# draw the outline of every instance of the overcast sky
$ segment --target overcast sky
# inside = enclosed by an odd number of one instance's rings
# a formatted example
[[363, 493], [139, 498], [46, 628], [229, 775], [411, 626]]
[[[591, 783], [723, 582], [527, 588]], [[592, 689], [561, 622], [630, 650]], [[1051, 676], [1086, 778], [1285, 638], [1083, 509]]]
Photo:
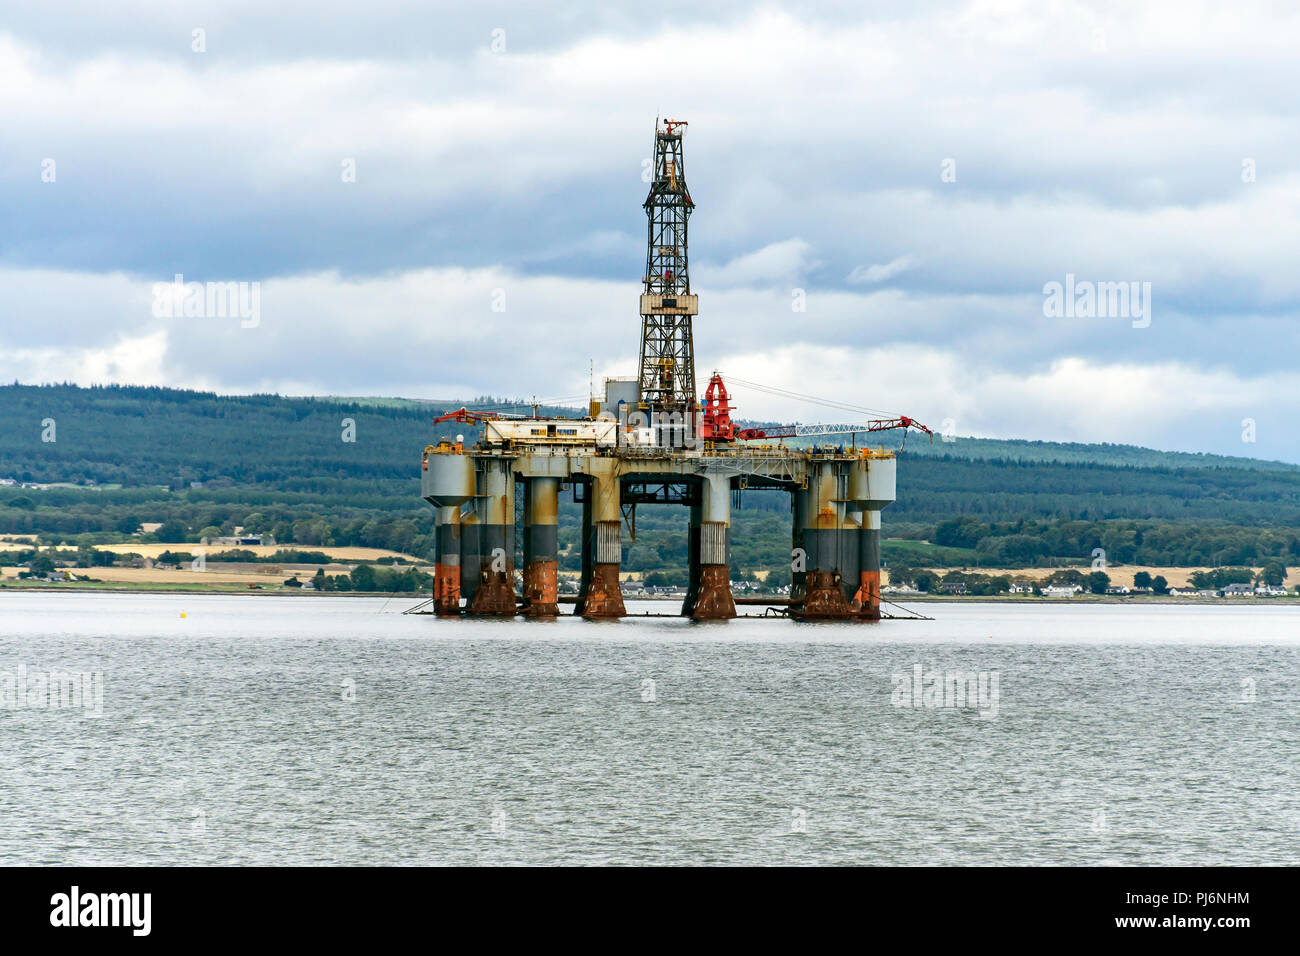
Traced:
[[[743, 379], [909, 416], [962, 435], [1119, 442], [1300, 461], [1300, 66], [1300, 16], [1275, 3], [681, 3], [532, 3], [130, 2], [100, 5], [48, 1], [0, 9], [0, 380], [152, 383], [233, 392], [441, 397], [487, 394], [585, 396], [590, 375], [634, 373], [645, 235], [643, 167], [657, 114], [688, 120], [686, 174], [697, 206], [690, 232], [700, 386], [714, 367]], [[153, 286], [179, 273], [191, 281], [260, 282], [260, 322], [243, 328], [238, 317], [155, 317]], [[1045, 315], [1045, 285], [1077, 281], [1150, 283], [1149, 318]], [[843, 420], [846, 414], [736, 386], [739, 415], [800, 421]]]

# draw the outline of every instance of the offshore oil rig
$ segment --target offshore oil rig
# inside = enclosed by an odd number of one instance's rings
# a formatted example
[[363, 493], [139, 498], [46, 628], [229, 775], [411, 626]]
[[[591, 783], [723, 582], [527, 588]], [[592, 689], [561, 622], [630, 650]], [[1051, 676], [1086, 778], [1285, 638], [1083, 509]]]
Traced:
[[[623, 526], [634, 532], [637, 506], [668, 503], [689, 507], [689, 583], [680, 614], [699, 620], [723, 620], [738, 616], [730, 585], [729, 541], [733, 492], [743, 489], [779, 489], [790, 493], [793, 511], [789, 615], [800, 620], [879, 621], [881, 511], [895, 499], [896, 458], [892, 451], [853, 447], [791, 447], [779, 439], [926, 427], [907, 417], [853, 423], [744, 430], [732, 423], [730, 399], [720, 373], [712, 375], [702, 402], [697, 399], [692, 327], [699, 299], [691, 290], [688, 263], [688, 220], [695, 207], [686, 183], [683, 156], [684, 121], [656, 122], [650, 190], [643, 206], [648, 218], [647, 256], [640, 305], [642, 325], [638, 376], [605, 380], [603, 395], [592, 398], [585, 417], [528, 417], [461, 409], [435, 420], [482, 424], [482, 440], [468, 449], [461, 438], [445, 439], [424, 449], [421, 495], [437, 509], [437, 545], [433, 605], [436, 615], [556, 617], [559, 611], [557, 537], [560, 493], [571, 490], [582, 512], [581, 578], [574, 613], [590, 619], [620, 618], [626, 611], [620, 587]], [[515, 592], [516, 509], [522, 504], [522, 594]]]

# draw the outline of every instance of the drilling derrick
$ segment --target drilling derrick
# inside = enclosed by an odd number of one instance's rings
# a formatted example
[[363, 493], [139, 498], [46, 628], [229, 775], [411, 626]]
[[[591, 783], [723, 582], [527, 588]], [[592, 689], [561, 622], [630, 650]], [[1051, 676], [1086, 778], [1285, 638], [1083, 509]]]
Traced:
[[662, 128], [656, 123], [652, 183], [644, 205], [648, 219], [648, 251], [641, 306], [643, 326], [640, 348], [639, 409], [655, 427], [656, 444], [679, 448], [696, 430], [697, 402], [691, 318], [698, 313], [697, 298], [690, 290], [687, 251], [687, 223], [694, 206], [686, 185], [683, 160], [683, 122], [666, 120]]

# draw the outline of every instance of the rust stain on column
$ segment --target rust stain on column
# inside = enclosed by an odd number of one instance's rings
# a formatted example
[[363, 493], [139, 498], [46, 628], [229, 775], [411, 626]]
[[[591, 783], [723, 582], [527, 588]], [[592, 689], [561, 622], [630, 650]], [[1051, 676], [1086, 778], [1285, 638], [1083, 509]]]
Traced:
[[475, 615], [500, 616], [513, 616], [516, 612], [516, 596], [506, 573], [492, 571], [485, 565], [469, 611]]
[[881, 514], [879, 510], [869, 510], [862, 512], [862, 522], [859, 585], [852, 604], [855, 614], [862, 620], [874, 622], [881, 620], [880, 535]]
[[531, 618], [551, 618], [558, 615], [558, 566], [557, 562], [558, 480], [550, 477], [525, 479], [523, 598], [526, 615]]
[[730, 588], [728, 567], [724, 565], [703, 565], [700, 569], [700, 588], [691, 617], [696, 620], [728, 620], [737, 616], [736, 608]]
[[460, 505], [440, 506], [437, 510], [438, 523], [436, 533], [437, 559], [435, 566], [433, 588], [434, 610], [439, 617], [460, 616]]
[[878, 571], [861, 571], [859, 586], [852, 603], [851, 608], [856, 615], [864, 620], [871, 621], [879, 621], [881, 617], [880, 606], [880, 575]]
[[809, 571], [807, 574], [806, 595], [800, 617], [806, 620], [837, 620], [853, 617], [852, 611], [845, 597], [841, 586], [839, 573], [832, 571]]
[[626, 615], [626, 610], [620, 589], [618, 564], [594, 564], [583, 613], [584, 617], [590, 619], [604, 619], [619, 618]]
[[539, 560], [527, 564], [524, 569], [524, 599], [527, 604], [526, 613], [528, 617], [554, 617], [558, 615], [558, 575], [557, 562], [553, 560]]
[[434, 607], [436, 615], [447, 617], [460, 616], [460, 565], [438, 564], [435, 569], [434, 592]]

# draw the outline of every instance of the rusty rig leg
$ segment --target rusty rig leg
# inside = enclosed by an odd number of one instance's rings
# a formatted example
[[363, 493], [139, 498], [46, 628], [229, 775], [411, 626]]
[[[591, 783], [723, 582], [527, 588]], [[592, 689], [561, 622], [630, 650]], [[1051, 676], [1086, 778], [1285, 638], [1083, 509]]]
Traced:
[[426, 500], [435, 506], [436, 530], [436, 558], [433, 587], [433, 612], [439, 616], [459, 616], [462, 587], [462, 567], [461, 506], [474, 499], [476, 476], [473, 460], [444, 441], [437, 449], [427, 448], [422, 463], [422, 492]]
[[552, 618], [558, 616], [558, 566], [557, 562], [558, 478], [526, 478], [525, 489], [523, 593], [526, 616], [534, 618]]
[[483, 517], [479, 583], [469, 610], [470, 614], [490, 616], [513, 616], [516, 612], [516, 598], [514, 588], [514, 482], [510, 462], [502, 460], [487, 460], [479, 480], [479, 501]]
[[696, 620], [727, 620], [737, 616], [734, 600], [730, 591], [729, 571], [728, 536], [730, 520], [730, 479], [726, 475], [710, 475], [705, 478], [702, 490], [699, 541], [699, 590], [691, 616]]
[[845, 521], [842, 494], [838, 486], [840, 476], [833, 462], [816, 463], [810, 478], [807, 523], [804, 538], [808, 559], [805, 597], [800, 616], [805, 620], [843, 620], [853, 616], [842, 586], [842, 577], [838, 566], [839, 542]]
[[881, 620], [880, 597], [881, 578], [880, 565], [880, 542], [881, 514], [879, 510], [864, 510], [862, 514], [862, 527], [860, 543], [860, 561], [859, 586], [852, 605], [853, 609], [860, 619], [873, 622]]
[[895, 499], [895, 462], [891, 459], [879, 459], [865, 452], [850, 467], [850, 488], [848, 496], [853, 502], [853, 506], [861, 511], [861, 526], [858, 585], [852, 607], [860, 620], [877, 621], [881, 620], [881, 509]]
[[437, 556], [434, 578], [434, 611], [439, 616], [460, 616], [460, 509], [459, 505], [437, 507], [437, 520], [436, 544]]
[[620, 492], [618, 475], [611, 469], [608, 473], [595, 475], [591, 486], [592, 536], [588, 543], [593, 552], [590, 580], [582, 612], [584, 617], [590, 619], [610, 619], [624, 616], [626, 611], [620, 588], [619, 571], [621, 560], [621, 529]]

